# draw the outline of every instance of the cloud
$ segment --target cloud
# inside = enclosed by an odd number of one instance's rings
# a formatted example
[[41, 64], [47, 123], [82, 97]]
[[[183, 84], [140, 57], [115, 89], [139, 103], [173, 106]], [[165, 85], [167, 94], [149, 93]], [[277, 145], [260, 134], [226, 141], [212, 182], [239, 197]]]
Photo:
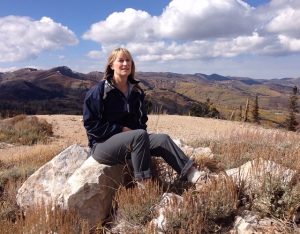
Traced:
[[252, 8], [244, 2], [235, 0], [225, 0], [221, 1], [217, 0], [172, 0], [159, 18], [159, 32], [161, 36], [165, 38], [178, 39], [197, 40], [207, 38], [212, 38], [234, 36], [244, 34], [252, 33], [255, 21], [255, 19], [251, 16]]
[[300, 9], [295, 9], [290, 6], [288, 6], [276, 12], [276, 14], [268, 24], [267, 23], [266, 30], [273, 33], [279, 33], [284, 34], [290, 36], [300, 37]]
[[255, 53], [264, 45], [265, 39], [262, 37], [257, 34], [259, 33], [254, 33], [250, 36], [241, 36], [222, 42], [224, 41], [219, 41], [215, 43], [214, 44], [213, 48], [214, 48], [213, 52], [212, 57], [234, 57], [246, 52], [249, 53]]
[[[101, 44], [101, 54], [105, 55], [118, 46], [127, 47], [134, 55], [137, 60], [142, 62], [153, 61], [163, 62], [173, 60], [192, 60], [212, 58], [230, 58], [244, 54], [271, 55], [285, 55], [291, 53], [299, 52], [300, 29], [300, 7], [299, 0], [273, 0], [268, 4], [255, 8], [250, 6], [245, 2], [241, 0], [171, 0], [160, 16], [153, 16], [143, 10], [127, 9], [122, 12], [116, 12], [110, 15], [105, 20], [94, 23], [83, 36], [84, 39], [92, 40]], [[95, 52], [91, 52], [91, 58]]]
[[123, 12], [115, 12], [108, 16], [106, 20], [95, 23], [90, 28], [83, 36], [83, 38], [98, 42], [102, 44], [110, 43], [136, 41], [150, 41], [158, 39], [169, 39], [173, 40], [180, 39], [197, 40], [210, 37], [220, 37], [243, 34], [252, 32], [255, 19], [251, 17], [252, 8], [242, 1], [236, 0], [225, 0], [221, 1], [217, 0], [173, 0], [165, 9], [161, 16], [150, 16], [147, 12], [130, 8], [127, 9]]
[[300, 52], [300, 39], [299, 39], [288, 37], [284, 35], [279, 35], [278, 37], [281, 44], [286, 48], [287, 48], [287, 50], [294, 52]]
[[162, 61], [179, 60], [190, 60], [207, 58], [228, 57], [233, 57], [238, 55], [244, 52], [250, 52], [255, 53], [255, 51], [260, 50], [264, 46], [265, 42], [264, 38], [259, 36], [257, 33], [254, 33], [250, 36], [241, 36], [231, 39], [226, 39], [213, 41], [201, 40], [194, 41], [182, 43], [167, 43], [163, 41], [148, 43], [128, 43], [127, 47], [134, 55], [135, 53], [137, 59], [141, 61], [153, 61], [158, 60]]
[[42, 17], [38, 22], [28, 17], [16, 16], [7, 16], [5, 17], [0, 17], [0, 62], [11, 62], [20, 61], [36, 57], [44, 51], [61, 48], [67, 45], [74, 45], [78, 43], [78, 40], [73, 32], [67, 28], [67, 27], [55, 22], [50, 18], [46, 17]]
[[101, 59], [103, 56], [102, 52], [93, 50], [94, 51], [90, 51], [87, 55], [87, 57], [91, 58], [92, 59]]
[[156, 18], [151, 17], [147, 12], [130, 8], [129, 8], [122, 12], [116, 12], [107, 17], [106, 21], [101, 21], [92, 25], [89, 31], [86, 32], [83, 36], [84, 39], [89, 39], [101, 43], [105, 43], [126, 42], [133, 40], [137, 41], [140, 40], [145, 41], [150, 40], [153, 35], [153, 22]]
[[16, 70], [20, 68], [13, 66], [15, 67], [0, 67], [0, 72], [4, 72], [3, 73], [7, 72], [11, 72]]

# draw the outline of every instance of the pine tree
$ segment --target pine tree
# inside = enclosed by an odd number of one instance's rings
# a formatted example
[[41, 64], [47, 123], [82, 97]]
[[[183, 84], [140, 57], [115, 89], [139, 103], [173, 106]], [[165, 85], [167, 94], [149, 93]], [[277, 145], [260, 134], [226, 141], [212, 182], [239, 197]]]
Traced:
[[238, 118], [239, 116], [239, 121], [242, 121], [243, 119], [243, 109], [241, 104], [239, 107], [239, 113]]
[[289, 104], [289, 112], [286, 120], [285, 123], [287, 130], [292, 131], [296, 131], [296, 127], [298, 124], [297, 120], [296, 119], [296, 114], [298, 111], [297, 106], [298, 94], [298, 90], [297, 86], [294, 86], [293, 88], [293, 92], [291, 96], [290, 95]]
[[235, 117], [235, 111], [237, 110], [233, 110], [230, 116], [230, 121], [234, 121]]
[[249, 121], [248, 117], [249, 109], [249, 99], [247, 98], [245, 109], [244, 120], [244, 122], [248, 122]]
[[252, 111], [253, 122], [259, 124], [260, 124], [260, 119], [259, 110], [258, 99], [258, 95], [256, 95], [253, 108]]

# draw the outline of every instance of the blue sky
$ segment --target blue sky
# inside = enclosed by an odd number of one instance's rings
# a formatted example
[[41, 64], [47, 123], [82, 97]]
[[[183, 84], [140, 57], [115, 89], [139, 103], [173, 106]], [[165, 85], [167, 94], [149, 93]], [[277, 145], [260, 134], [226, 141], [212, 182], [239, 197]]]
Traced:
[[132, 52], [138, 71], [161, 71], [165, 72], [217, 74], [258, 78], [267, 78], [300, 77], [299, 65], [300, 53], [300, 0], [294, 0], [161, 0], [157, 1], [143, 0], [128, 0], [124, 1], [116, 0], [51, 0], [46, 1], [30, 0], [1, 0], [0, 7], [0, 72], [10, 71], [25, 67], [33, 67], [44, 69], [65, 65], [78, 72], [103, 71], [107, 57], [113, 48], [121, 46], [126, 47]]

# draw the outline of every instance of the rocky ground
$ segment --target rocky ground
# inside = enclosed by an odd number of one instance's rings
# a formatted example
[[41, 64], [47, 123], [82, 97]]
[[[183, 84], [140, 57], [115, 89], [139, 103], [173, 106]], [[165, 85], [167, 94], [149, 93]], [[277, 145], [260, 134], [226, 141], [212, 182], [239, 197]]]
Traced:
[[[241, 178], [241, 169], [246, 162], [252, 159], [262, 158], [266, 161], [259, 161], [258, 165], [263, 165], [261, 171], [267, 172], [272, 164], [265, 160], [273, 161], [293, 170], [293, 175], [298, 172], [300, 168], [299, 149], [300, 135], [296, 133], [287, 132], [283, 130], [275, 129], [267, 129], [260, 126], [245, 123], [186, 116], [156, 115], [149, 115], [148, 127], [148, 131], [154, 133], [167, 133], [174, 139], [181, 139], [180, 144], [192, 146], [186, 150], [195, 149], [198, 147], [209, 147], [214, 155], [214, 160], [220, 162], [223, 166], [224, 170], [234, 168], [236, 174]], [[24, 165], [35, 163], [33, 169], [36, 169], [50, 160], [54, 156], [71, 145], [78, 144], [84, 147], [87, 147], [87, 141], [84, 126], [83, 128], [82, 116], [68, 115], [41, 115], [37, 118], [43, 119], [52, 124], [53, 130], [53, 137], [48, 144], [39, 144], [31, 146], [21, 146], [2, 143], [0, 146], [0, 159], [5, 164], [13, 164], [18, 161], [20, 169]], [[258, 224], [263, 217], [268, 217], [268, 212], [272, 211], [273, 197], [274, 192], [277, 192], [272, 183], [271, 190], [261, 191], [258, 189], [252, 190], [260, 196], [266, 196], [261, 199], [247, 200], [252, 192], [243, 197], [248, 205], [243, 204], [245, 212], [241, 212], [235, 208], [234, 209], [236, 219], [231, 225], [235, 226], [232, 233], [246, 233], [237, 229], [253, 231], [266, 228]], [[279, 201], [275, 205], [278, 218], [287, 217], [291, 220], [297, 220], [298, 210], [299, 181], [297, 181], [289, 187], [281, 194], [288, 194], [295, 193], [292, 198], [283, 196], [276, 198]], [[214, 198], [214, 203], [220, 199], [226, 197], [226, 192], [223, 187], [218, 188], [219, 184], [215, 184], [205, 192], [211, 196], [218, 193], [209, 194], [212, 190], [219, 191], [221, 195]], [[279, 222], [277, 230], [283, 230], [282, 227], [292, 230], [290, 221], [283, 224]], [[281, 219], [271, 220], [266, 221], [268, 229], [276, 220], [281, 222]], [[256, 205], [256, 212], [249, 214], [247, 210]], [[290, 207], [294, 208], [292, 216], [288, 216], [287, 212]], [[267, 177], [259, 175], [266, 182]], [[266, 212], [262, 217], [258, 217], [262, 212]], [[34, 161], [38, 157], [42, 158], [37, 160], [38, 164]], [[279, 186], [287, 184], [280, 182]], [[232, 200], [232, 195], [227, 198]], [[259, 188], [267, 188], [260, 185]], [[268, 206], [266, 201], [271, 202]], [[255, 166], [255, 171], [259, 168]], [[246, 188], [241, 188], [246, 192]], [[235, 193], [235, 190], [229, 190]], [[224, 207], [221, 203], [220, 207]], [[245, 225], [246, 229], [242, 229]]]

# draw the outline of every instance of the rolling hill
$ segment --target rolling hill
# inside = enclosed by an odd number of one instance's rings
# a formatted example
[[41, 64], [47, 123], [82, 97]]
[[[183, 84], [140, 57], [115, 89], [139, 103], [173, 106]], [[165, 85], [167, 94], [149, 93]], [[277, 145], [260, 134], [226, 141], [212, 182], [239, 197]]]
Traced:
[[[217, 117], [227, 119], [231, 116], [233, 119], [237, 119], [239, 109], [244, 107], [247, 99], [250, 99], [250, 105], [255, 96], [258, 95], [259, 99], [260, 112], [262, 119], [270, 125], [278, 126], [283, 119], [287, 110], [288, 99], [293, 86], [300, 86], [300, 78], [264, 79], [256, 79], [241, 77], [224, 76], [217, 74], [206, 75], [201, 73], [191, 74], [182, 74], [163, 72], [137, 72], [136, 78], [141, 80], [141, 85], [145, 90], [147, 97], [148, 103], [152, 112], [164, 112], [170, 114], [178, 114], [187, 115], [191, 113], [191, 109], [195, 106], [213, 106], [219, 110], [221, 114]], [[36, 114], [55, 114], [59, 113], [70, 114], [81, 114], [82, 104], [84, 96], [88, 89], [94, 85], [102, 78], [103, 73], [95, 71], [85, 74], [76, 72], [65, 66], [61, 66], [46, 70], [41, 70], [30, 68], [25, 68], [12, 72], [0, 73], [0, 108], [2, 117], [19, 113]]]

